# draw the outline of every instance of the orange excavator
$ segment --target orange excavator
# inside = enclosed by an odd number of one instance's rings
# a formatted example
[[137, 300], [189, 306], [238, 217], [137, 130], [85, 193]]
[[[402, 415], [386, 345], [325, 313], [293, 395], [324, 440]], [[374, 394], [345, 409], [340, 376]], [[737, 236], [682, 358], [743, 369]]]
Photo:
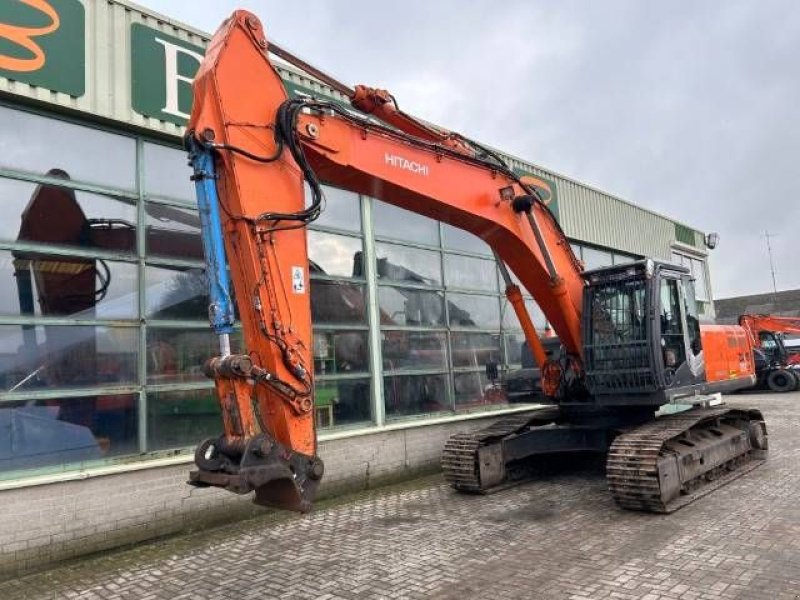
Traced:
[[777, 392], [788, 392], [800, 388], [800, 354], [789, 352], [784, 342], [784, 334], [800, 334], [800, 317], [756, 314], [744, 314], [739, 317], [738, 323], [747, 333], [753, 348], [757, 379], [756, 387]]
[[[752, 386], [755, 377], [746, 331], [736, 326], [700, 327], [692, 279], [686, 268], [650, 259], [586, 272], [533, 182], [517, 175], [495, 152], [459, 134], [432, 127], [401, 111], [391, 93], [362, 86], [350, 89], [267, 40], [260, 20], [246, 11], [236, 11], [214, 35], [194, 83], [194, 103], [186, 138], [198, 199], [210, 292], [210, 320], [220, 340], [220, 354], [208, 360], [205, 372], [215, 381], [225, 432], [198, 445], [189, 483], [255, 494], [255, 503], [303, 511], [310, 509], [324, 472], [315, 434], [311, 315], [306, 232], [326, 205], [320, 181], [378, 199], [465, 230], [485, 240], [494, 250], [510, 301], [541, 373], [542, 388], [552, 407], [511, 417], [475, 433], [453, 435], [442, 452], [445, 478], [459, 491], [484, 492], [522, 478], [536, 456], [578, 452], [606, 452], [610, 493], [622, 508], [668, 513], [762, 463], [767, 453], [767, 430], [760, 411], [712, 406], [713, 393]], [[349, 98], [352, 108], [322, 98], [289, 98], [268, 53], [284, 58]], [[548, 357], [509, 270], [534, 298], [560, 338], [560, 347]], [[228, 335], [232, 332], [234, 290], [248, 353], [231, 354]], [[694, 405], [689, 410], [655, 418], [656, 410], [666, 403]], [[312, 193], [305, 201], [304, 181]]]

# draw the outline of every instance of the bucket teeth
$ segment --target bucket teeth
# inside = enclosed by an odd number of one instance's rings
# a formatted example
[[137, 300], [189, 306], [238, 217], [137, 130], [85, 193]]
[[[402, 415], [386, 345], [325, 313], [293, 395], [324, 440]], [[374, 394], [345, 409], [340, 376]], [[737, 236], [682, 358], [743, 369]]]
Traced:
[[[220, 487], [239, 494], [255, 492], [253, 500], [255, 504], [299, 512], [308, 512], [311, 508], [324, 469], [322, 461], [317, 457], [312, 457], [290, 451], [266, 434], [259, 434], [234, 447], [225, 447], [224, 441], [208, 440], [199, 447], [196, 456], [197, 470], [191, 471], [189, 484], [200, 487]], [[212, 451], [206, 452], [210, 446]]]

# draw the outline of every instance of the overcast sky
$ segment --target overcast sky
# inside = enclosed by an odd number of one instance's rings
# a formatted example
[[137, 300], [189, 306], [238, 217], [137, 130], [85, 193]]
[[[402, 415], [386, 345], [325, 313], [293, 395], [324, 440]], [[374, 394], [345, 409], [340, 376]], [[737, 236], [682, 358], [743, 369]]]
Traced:
[[772, 290], [764, 232], [771, 232], [778, 289], [800, 288], [800, 246], [794, 235], [800, 224], [800, 203], [792, 184], [800, 169], [800, 6], [795, 0], [672, 0], [659, 3], [637, 0], [571, 1], [407, 0], [400, 2], [297, 0], [138, 0], [146, 6], [210, 33], [237, 7], [250, 9], [263, 20], [268, 36], [348, 84], [363, 83], [391, 90], [404, 110], [707, 231], [719, 231], [722, 241], [710, 257], [715, 298]]

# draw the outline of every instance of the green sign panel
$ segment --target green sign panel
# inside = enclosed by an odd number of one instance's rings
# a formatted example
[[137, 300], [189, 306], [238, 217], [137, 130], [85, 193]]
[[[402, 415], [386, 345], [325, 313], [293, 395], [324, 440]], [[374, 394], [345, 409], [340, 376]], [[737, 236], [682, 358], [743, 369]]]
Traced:
[[523, 177], [525, 183], [532, 185], [555, 218], [559, 220], [559, 212], [557, 188], [555, 182], [549, 179], [518, 168], [513, 168], [514, 172], [521, 177]]
[[140, 24], [133, 24], [131, 32], [132, 88], [132, 103], [133, 109], [143, 115], [182, 125], [186, 123], [190, 115], [192, 102], [192, 82], [204, 55], [204, 49]]
[[78, 97], [85, 93], [85, 10], [80, 0], [1, 0], [0, 5], [0, 77], [22, 82]]
[[[183, 126], [187, 123], [191, 112], [192, 102], [192, 83], [205, 53], [204, 48], [190, 44], [180, 39], [140, 24], [133, 24], [131, 30], [132, 88], [132, 105], [134, 110], [143, 115]], [[284, 81], [286, 91], [291, 97], [316, 95], [313, 91], [289, 81]]]

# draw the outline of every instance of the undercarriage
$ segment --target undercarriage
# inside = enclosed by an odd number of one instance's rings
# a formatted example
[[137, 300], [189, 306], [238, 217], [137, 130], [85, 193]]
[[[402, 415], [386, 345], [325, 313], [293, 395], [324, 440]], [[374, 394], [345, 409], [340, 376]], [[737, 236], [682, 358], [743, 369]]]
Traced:
[[758, 466], [766, 459], [768, 442], [765, 423], [760, 411], [725, 408], [694, 408], [677, 414], [646, 418], [641, 411], [608, 412], [605, 416], [594, 413], [585, 416], [557, 407], [548, 407], [535, 411], [505, 418], [477, 432], [455, 434], [447, 442], [441, 459], [445, 478], [456, 490], [471, 493], [489, 493], [529, 479], [541, 459], [572, 453], [606, 453], [606, 473], [609, 489], [616, 503], [626, 509], [660, 513], [673, 512]]

